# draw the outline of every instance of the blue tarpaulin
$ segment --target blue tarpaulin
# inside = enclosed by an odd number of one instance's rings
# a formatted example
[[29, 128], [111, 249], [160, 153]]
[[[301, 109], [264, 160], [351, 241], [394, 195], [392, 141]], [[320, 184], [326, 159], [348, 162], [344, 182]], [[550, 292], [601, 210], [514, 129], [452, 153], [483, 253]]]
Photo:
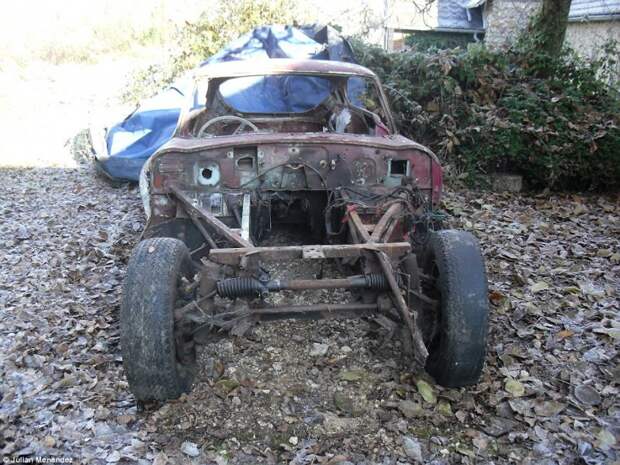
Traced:
[[[111, 179], [137, 181], [142, 167], [147, 159], [173, 135], [186, 95], [192, 92], [193, 82], [185, 76], [157, 95], [142, 102], [137, 109], [121, 122], [109, 128], [104, 136], [107, 153], [95, 153], [95, 162]], [[300, 59], [316, 59], [355, 62], [350, 45], [333, 28], [321, 26], [296, 27], [284, 26], [266, 26], [255, 29], [232, 42], [219, 52], [203, 62], [200, 66], [220, 62], [236, 60], [289, 58]], [[329, 82], [320, 78], [297, 76], [282, 77], [274, 76], [267, 78], [237, 78], [227, 82], [221, 89], [222, 96], [234, 107], [243, 112], [261, 112], [261, 110], [274, 112], [305, 111], [320, 103], [329, 93]], [[289, 95], [300, 95], [299, 99], [290, 100]]]
[[243, 113], [299, 113], [311, 110], [325, 100], [331, 93], [331, 83], [329, 79], [319, 77], [297, 76], [254, 76], [234, 78], [220, 84], [219, 91], [225, 103], [232, 108]]

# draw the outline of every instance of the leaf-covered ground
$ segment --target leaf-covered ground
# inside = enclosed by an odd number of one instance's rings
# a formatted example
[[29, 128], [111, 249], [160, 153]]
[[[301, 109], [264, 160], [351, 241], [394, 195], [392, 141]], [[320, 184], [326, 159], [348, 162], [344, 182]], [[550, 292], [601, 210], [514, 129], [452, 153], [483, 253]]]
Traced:
[[[398, 346], [368, 322], [285, 322], [259, 327], [250, 337], [208, 345], [201, 355], [201, 375], [193, 393], [181, 400], [139, 412], [124, 377], [119, 347], [118, 309], [120, 289], [128, 257], [139, 236], [144, 220], [136, 188], [113, 188], [73, 161], [85, 154], [83, 130], [122, 90], [124, 72], [135, 63], [105, 63], [95, 65], [48, 67], [0, 73], [0, 119], [7, 122], [0, 150], [0, 458], [52, 456], [74, 459], [72, 463], [209, 464], [331, 464], [462, 463], [597, 464], [617, 462], [618, 412], [618, 298], [620, 259], [620, 207], [618, 197], [537, 197], [449, 192], [444, 207], [452, 216], [452, 225], [472, 230], [481, 239], [488, 264], [492, 306], [491, 335], [483, 381], [472, 389], [444, 390], [427, 379], [413, 377], [402, 367]], [[310, 277], [316, 270], [308, 265], [274, 266], [273, 273]], [[285, 301], [314, 301], [346, 298], [345, 294], [285, 294]], [[6, 166], [35, 165], [39, 168], [19, 169]]]
[[[325, 464], [467, 463], [586, 464], [618, 463], [617, 440], [619, 433], [618, 368], [620, 256], [620, 209], [617, 197], [573, 196], [538, 197], [467, 192], [447, 193], [444, 204], [454, 226], [472, 230], [481, 240], [487, 261], [492, 311], [487, 363], [481, 383], [469, 389], [443, 389], [423, 377], [414, 377], [402, 368], [398, 345], [369, 322], [284, 322], [259, 327], [247, 338], [226, 340], [206, 346], [201, 356], [201, 372], [195, 391], [180, 400], [138, 411], [124, 377], [119, 345], [118, 310], [120, 290], [127, 259], [144, 223], [136, 188], [112, 188], [85, 167], [72, 168], [0, 169], [0, 412], [0, 457], [73, 456], [74, 463], [209, 464], [254, 464], [258, 463]], [[313, 268], [301, 265], [275, 267], [273, 272], [312, 276]], [[284, 300], [313, 301], [309, 294], [287, 295]]]

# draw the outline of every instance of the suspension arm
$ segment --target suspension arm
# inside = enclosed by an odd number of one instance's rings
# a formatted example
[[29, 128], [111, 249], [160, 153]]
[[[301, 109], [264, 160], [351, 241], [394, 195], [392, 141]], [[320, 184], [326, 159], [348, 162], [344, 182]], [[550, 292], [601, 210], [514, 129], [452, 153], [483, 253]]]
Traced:
[[[398, 312], [408, 328], [415, 351], [414, 356], [419, 365], [424, 367], [428, 356], [428, 351], [423, 341], [414, 318], [411, 313], [402, 295], [394, 274], [394, 271], [391, 263], [387, 256], [376, 248], [373, 252], [387, 280], [392, 293], [393, 299]], [[399, 212], [398, 208], [389, 208], [377, 224], [372, 236], [371, 236], [354, 208], [346, 208], [350, 226], [351, 225], [360, 241], [372, 246], [379, 245], [373, 240], [381, 237], [395, 215]]]

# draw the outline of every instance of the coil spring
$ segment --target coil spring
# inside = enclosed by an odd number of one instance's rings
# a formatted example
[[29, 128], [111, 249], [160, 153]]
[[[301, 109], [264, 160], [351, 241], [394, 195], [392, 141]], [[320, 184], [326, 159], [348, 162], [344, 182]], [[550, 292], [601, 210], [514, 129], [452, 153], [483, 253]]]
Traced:
[[217, 282], [216, 287], [218, 295], [222, 297], [232, 298], [239, 297], [251, 297], [260, 296], [265, 289], [262, 283], [260, 283], [257, 279], [250, 277], [239, 277], [235, 278], [231, 278], [222, 280]]

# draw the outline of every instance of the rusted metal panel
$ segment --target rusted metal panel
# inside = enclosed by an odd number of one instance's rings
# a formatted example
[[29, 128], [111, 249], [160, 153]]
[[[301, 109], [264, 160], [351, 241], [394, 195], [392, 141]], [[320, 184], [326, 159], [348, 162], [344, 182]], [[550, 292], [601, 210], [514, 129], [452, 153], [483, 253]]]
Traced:
[[291, 260], [307, 258], [356, 258], [361, 256], [364, 252], [372, 250], [377, 250], [394, 257], [399, 257], [411, 251], [411, 244], [408, 242], [394, 242], [396, 243], [319, 245], [312, 246], [312, 249], [319, 250], [320, 254], [311, 255], [303, 253], [308, 246], [257, 247], [237, 248], [223, 248], [211, 250], [208, 257], [213, 261], [217, 263], [229, 265], [239, 265], [244, 257], [251, 257], [266, 261], [272, 261]]
[[398, 134], [380, 137], [359, 134], [324, 133], [306, 133], [302, 134], [288, 133], [262, 133], [227, 135], [205, 139], [191, 138], [174, 138], [167, 142], [154, 156], [156, 158], [166, 153], [175, 152], [184, 153], [201, 151], [206, 149], [239, 146], [254, 144], [271, 144], [276, 143], [299, 144], [299, 143], [349, 145], [370, 147], [380, 149], [394, 150], [415, 149], [431, 156], [437, 161], [436, 155], [426, 147]]
[[[391, 175], [389, 171], [389, 161], [395, 159], [406, 160], [411, 166], [411, 177], [417, 188], [429, 191], [433, 185], [431, 174], [432, 158], [416, 150], [384, 150], [374, 147], [355, 145], [308, 144], [301, 142], [297, 144], [272, 143], [253, 146], [257, 153], [256, 162], [249, 171], [238, 169], [235, 153], [236, 147], [227, 146], [205, 151], [182, 153], [171, 153], [165, 159], [168, 166], [177, 166], [180, 172], [171, 174], [159, 170], [159, 160], [153, 159], [152, 165], [157, 174], [152, 189], [154, 194], [164, 194], [169, 192], [169, 184], [177, 185], [185, 191], [216, 192], [237, 192], [251, 189], [274, 190], [317, 190], [336, 189], [343, 186], [355, 188], [374, 189], [378, 192], [385, 191], [401, 183], [401, 178], [409, 178], [403, 175]], [[208, 166], [209, 170], [215, 168], [219, 170], [219, 181], [212, 186], [201, 184], [195, 172]]]

